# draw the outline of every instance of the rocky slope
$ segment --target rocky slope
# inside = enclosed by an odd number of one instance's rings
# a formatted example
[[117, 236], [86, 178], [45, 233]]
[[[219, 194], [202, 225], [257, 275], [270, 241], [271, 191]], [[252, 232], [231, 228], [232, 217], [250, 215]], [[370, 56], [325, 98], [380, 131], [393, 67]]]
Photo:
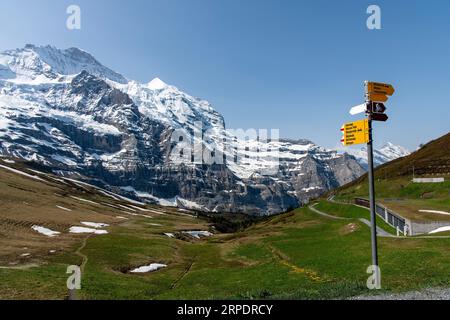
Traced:
[[200, 210], [222, 212], [241, 212], [258, 215], [273, 214], [295, 207], [328, 190], [351, 181], [365, 172], [353, 156], [324, 149], [307, 140], [296, 141], [277, 139], [276, 133], [264, 140], [265, 133], [248, 131], [244, 134], [226, 129], [224, 119], [208, 102], [191, 96], [157, 79], [145, 84], [130, 80], [102, 65], [87, 52], [75, 48], [60, 50], [50, 46], [42, 47], [28, 45], [24, 48], [0, 53], [0, 154], [38, 162], [50, 168], [57, 174], [82, 179], [124, 194], [164, 205], [173, 205]]

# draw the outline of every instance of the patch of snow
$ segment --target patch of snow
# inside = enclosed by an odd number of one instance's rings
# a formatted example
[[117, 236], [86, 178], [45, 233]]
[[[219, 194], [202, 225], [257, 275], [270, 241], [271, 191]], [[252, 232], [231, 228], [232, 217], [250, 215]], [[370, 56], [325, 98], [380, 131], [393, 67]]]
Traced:
[[67, 165], [70, 166], [77, 166], [77, 162], [67, 157], [55, 154], [51, 156], [51, 158], [57, 161]]
[[189, 209], [203, 211], [208, 211], [205, 207], [200, 205], [195, 202], [188, 200], [180, 198], [177, 198], [177, 200], [181, 205], [183, 207]]
[[442, 227], [434, 230], [430, 232], [429, 233], [429, 234], [433, 234], [443, 232], [450, 231], [450, 226], [445, 226], [447, 227]]
[[155, 78], [147, 84], [147, 88], [151, 89], [152, 90], [161, 90], [167, 87], [167, 84], [163, 82], [163, 81], [158, 78]]
[[321, 187], [315, 186], [316, 187], [302, 188], [302, 191], [308, 192], [314, 190], [322, 189]]
[[93, 116], [85, 114], [81, 115], [75, 112], [63, 110], [52, 109], [48, 109], [49, 115], [50, 116], [60, 121], [68, 123], [72, 125], [83, 129], [87, 131], [102, 134], [118, 136], [122, 134], [120, 130], [116, 127], [112, 125], [108, 124], [101, 123], [95, 120]]
[[127, 187], [121, 187], [122, 190], [129, 192], [133, 192], [137, 197], [142, 198], [149, 199], [156, 202], [157, 203], [162, 206], [172, 207], [176, 207], [177, 206], [175, 198], [171, 199], [164, 199], [156, 197], [148, 193], [140, 191], [135, 190], [134, 188], [130, 186], [125, 186]]
[[71, 227], [69, 231], [70, 233], [81, 234], [85, 233], [100, 234], [107, 234], [109, 233], [105, 230], [97, 230], [97, 229], [82, 227], [74, 226], [72, 227]]
[[200, 239], [202, 237], [209, 237], [214, 235], [211, 232], [207, 231], [185, 231], [182, 233], [187, 234], [197, 239]]
[[81, 201], [89, 203], [96, 205], [98, 204], [92, 201], [77, 197], [73, 196], [70, 196], [71, 198]]
[[450, 213], [445, 211], [428, 210], [427, 210], [419, 210], [419, 212], [427, 213], [431, 213], [445, 215], [450, 215]]
[[162, 268], [166, 268], [168, 266], [164, 264], [154, 263], [153, 263], [151, 264], [146, 266], [142, 266], [138, 268], [134, 269], [129, 272], [134, 273], [144, 273], [153, 272], [158, 270]]
[[387, 142], [382, 148], [378, 149], [378, 152], [388, 159], [392, 160], [410, 155], [410, 151], [407, 149], [401, 146], [392, 144], [391, 142]]
[[[121, 187], [122, 190], [129, 192], [133, 192], [137, 197], [149, 199], [164, 207], [176, 207], [180, 206], [189, 209], [203, 211], [208, 211], [205, 207], [198, 204], [192, 201], [184, 199], [179, 197], [175, 197], [170, 199], [159, 198], [145, 192], [135, 190], [132, 186], [125, 187]], [[151, 210], [139, 208], [132, 206], [134, 208], [144, 211], [149, 211]]]
[[56, 207], [62, 210], [71, 212], [73, 210], [60, 206], [57, 205]]
[[49, 237], [54, 237], [60, 234], [60, 232], [54, 231], [50, 229], [40, 226], [35, 225], [31, 227], [33, 230], [39, 233]]
[[6, 159], [2, 159], [3, 162], [10, 164], [14, 164], [16, 162], [14, 160]]
[[127, 205], [130, 207], [141, 211], [148, 212], [151, 210], [139, 207], [132, 205]]
[[172, 233], [165, 233], [163, 234], [170, 238], [175, 238], [175, 235]]
[[[401, 146], [395, 145], [389, 142], [388, 142], [380, 148], [374, 150], [374, 165], [377, 166], [394, 160], [403, 157], [410, 155], [410, 151], [405, 148]], [[367, 147], [356, 148], [358, 147], [338, 147], [337, 151], [348, 154], [354, 156], [361, 165], [365, 168], [367, 167]]]
[[52, 46], [38, 46], [27, 44], [25, 48], [7, 51], [0, 53], [0, 65], [3, 65], [6, 72], [7, 80], [14, 83], [23, 83], [31, 85], [37, 85], [45, 83], [58, 82], [61, 77], [67, 81], [70, 81], [70, 76], [78, 74], [84, 71], [99, 77], [120, 83], [127, 83], [126, 78], [99, 63], [92, 55], [85, 51], [77, 48], [69, 48], [64, 50], [58, 49]]
[[168, 199], [157, 198], [157, 201], [159, 205], [166, 207], [177, 207], [177, 205], [176, 198]]
[[96, 229], [100, 228], [109, 227], [109, 224], [103, 223], [87, 222], [82, 222], [80, 223], [86, 226], [96, 228]]

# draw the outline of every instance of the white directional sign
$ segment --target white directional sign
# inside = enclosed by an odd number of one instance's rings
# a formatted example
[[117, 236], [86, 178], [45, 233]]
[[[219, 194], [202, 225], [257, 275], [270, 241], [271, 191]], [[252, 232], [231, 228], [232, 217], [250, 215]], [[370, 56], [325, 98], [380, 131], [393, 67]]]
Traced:
[[352, 115], [354, 115], [365, 112], [367, 109], [367, 107], [365, 103], [364, 104], [358, 105], [351, 108], [350, 113]]

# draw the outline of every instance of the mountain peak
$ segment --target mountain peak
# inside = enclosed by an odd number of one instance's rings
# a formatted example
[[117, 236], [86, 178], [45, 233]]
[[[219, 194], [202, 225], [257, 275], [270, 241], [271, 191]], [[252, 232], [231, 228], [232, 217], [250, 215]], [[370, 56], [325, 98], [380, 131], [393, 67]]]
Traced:
[[160, 79], [156, 77], [157, 78], [155, 78], [147, 84], [147, 87], [152, 90], [161, 90], [167, 87], [168, 85]]
[[394, 144], [391, 142], [387, 142], [382, 146], [385, 147], [399, 147], [399, 146]]
[[64, 76], [75, 75], [85, 71], [104, 79], [108, 79], [120, 83], [127, 83], [126, 78], [106, 67], [99, 62], [89, 53], [83, 50], [74, 47], [63, 50], [50, 45], [44, 46], [40, 46], [28, 44], [22, 49], [11, 50], [0, 53], [0, 61], [7, 64], [7, 66], [16, 76], [16, 78], [33, 79], [40, 75], [44, 75], [48, 78], [53, 79], [59, 76]]
[[[404, 147], [394, 144], [390, 142], [386, 142], [382, 147], [378, 149], [374, 149], [374, 162], [375, 166], [378, 166], [396, 159], [404, 157], [409, 155], [410, 151]], [[361, 165], [365, 168], [367, 168], [367, 148], [364, 146], [357, 148], [340, 148], [339, 150], [347, 153], [355, 157]]]
[[404, 147], [402, 146], [396, 145], [390, 142], [386, 142], [383, 147], [378, 150], [386, 154], [387, 153], [397, 157], [402, 157], [406, 156], [410, 154], [410, 151]]

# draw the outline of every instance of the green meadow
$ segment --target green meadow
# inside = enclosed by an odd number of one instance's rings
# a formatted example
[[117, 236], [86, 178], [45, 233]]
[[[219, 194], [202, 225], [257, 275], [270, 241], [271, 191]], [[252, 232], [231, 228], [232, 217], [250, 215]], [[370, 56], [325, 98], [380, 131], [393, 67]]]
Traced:
[[[334, 220], [319, 215], [307, 208], [300, 209], [261, 221], [241, 231], [233, 233], [218, 233], [208, 238], [196, 239], [183, 237], [169, 238], [162, 233], [177, 230], [178, 224], [188, 223], [202, 231], [208, 222], [200, 218], [182, 217], [170, 214], [150, 220], [139, 216], [111, 228], [109, 234], [89, 237], [83, 247], [74, 247], [60, 254], [43, 259], [40, 264], [21, 269], [0, 269], [0, 299], [66, 299], [68, 294], [66, 286], [66, 267], [73, 264], [83, 265], [82, 280], [82, 289], [77, 292], [78, 299], [344, 299], [352, 296], [405, 291], [419, 288], [450, 286], [450, 239], [379, 238], [379, 250], [383, 289], [377, 292], [366, 289], [366, 281], [369, 276], [366, 272], [371, 260], [370, 245], [370, 230], [358, 218], [368, 218], [368, 211], [359, 207], [321, 201], [315, 208], [337, 216], [349, 218], [345, 220]], [[151, 273], [133, 274], [128, 272], [133, 268], [152, 263], [164, 263], [167, 267]]]

